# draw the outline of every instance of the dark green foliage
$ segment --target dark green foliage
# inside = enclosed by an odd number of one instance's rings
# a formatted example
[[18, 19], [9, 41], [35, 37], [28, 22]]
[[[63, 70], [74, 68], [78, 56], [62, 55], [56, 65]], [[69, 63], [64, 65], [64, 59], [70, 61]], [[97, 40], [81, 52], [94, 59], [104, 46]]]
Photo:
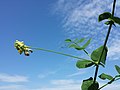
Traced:
[[115, 23], [119, 24], [120, 26], [120, 18], [118, 17], [112, 17], [108, 19], [112, 21]]
[[90, 67], [91, 66], [95, 64], [90, 60], [84, 60], [86, 59], [82, 60], [78, 60], [76, 64], [76, 65], [79, 69], [84, 68]]
[[106, 19], [110, 18], [112, 16], [111, 13], [107, 12], [103, 12], [105, 13], [100, 14], [98, 20], [99, 22]]
[[114, 78], [110, 75], [103, 73], [100, 75], [99, 74], [99, 78], [103, 79], [101, 80], [107, 80], [105, 79], [111, 80]]
[[71, 39], [66, 39], [65, 42], [71, 42]]
[[[100, 47], [93, 51], [91, 55], [91, 59], [96, 62], [98, 62], [101, 56], [103, 50], [103, 46], [100, 46]], [[105, 47], [102, 57], [100, 61], [101, 63], [105, 64], [107, 54], [108, 50], [107, 47]]]
[[115, 66], [115, 67], [118, 73], [120, 74], [120, 67], [116, 65]]
[[89, 79], [83, 80], [83, 82], [81, 88], [83, 90], [98, 90], [99, 86], [99, 83], [97, 82], [96, 81], [94, 85], [93, 82], [93, 78], [91, 76]]

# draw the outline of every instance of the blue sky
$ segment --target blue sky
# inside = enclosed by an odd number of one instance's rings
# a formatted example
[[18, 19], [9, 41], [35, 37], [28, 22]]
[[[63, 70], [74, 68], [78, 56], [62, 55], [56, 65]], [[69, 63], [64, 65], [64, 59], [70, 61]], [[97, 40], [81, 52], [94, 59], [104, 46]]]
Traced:
[[[105, 37], [106, 33], [108, 27], [103, 24], [105, 22], [98, 23], [97, 19], [98, 15], [106, 11], [111, 11], [112, 1], [114, 0], [107, 0], [102, 2], [99, 0], [86, 0], [88, 1], [80, 0], [33, 0], [1, 0], [0, 3], [0, 41], [2, 41], [0, 47], [1, 52], [0, 67], [0, 90], [79, 90], [81, 81], [84, 79], [88, 78], [93, 75], [94, 69], [92, 68], [85, 69], [79, 70], [75, 67], [76, 59], [71, 58], [46, 52], [40, 51], [35, 51], [28, 57], [21, 55], [15, 50], [14, 45], [15, 40], [20, 40], [25, 42], [28, 46], [38, 47], [55, 50], [61, 52], [73, 54], [82, 57], [86, 57], [81, 50], [80, 52], [71, 49], [61, 48], [65, 44], [64, 42], [65, 38], [81, 38], [83, 37], [88, 38], [92, 38], [92, 41], [90, 45], [87, 49], [90, 52], [99, 46], [103, 44], [103, 41]], [[105, 69], [101, 68], [100, 73], [105, 72], [109, 74], [113, 75], [117, 73], [114, 68], [114, 64], [120, 65], [120, 60], [119, 62], [120, 57], [119, 52], [120, 54], [120, 31], [119, 33], [120, 26], [117, 25], [117, 27], [113, 27], [108, 43], [108, 48], [109, 52], [108, 53], [107, 64]], [[109, 85], [106, 89], [112, 90], [113, 86], [116, 87], [113, 89], [117, 90], [120, 89], [120, 83], [116, 82], [110, 88]], [[120, 16], [120, 1], [117, 0], [117, 6], [115, 15]], [[98, 79], [102, 83], [100, 84], [106, 83]]]

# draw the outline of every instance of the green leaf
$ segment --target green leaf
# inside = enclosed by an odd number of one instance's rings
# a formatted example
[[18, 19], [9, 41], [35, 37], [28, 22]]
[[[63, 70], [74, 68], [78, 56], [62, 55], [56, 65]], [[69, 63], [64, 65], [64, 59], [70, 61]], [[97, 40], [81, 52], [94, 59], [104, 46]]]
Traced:
[[120, 18], [118, 17], [110, 17], [109, 20], [111, 20], [115, 23], [119, 24], [120, 26]]
[[71, 44], [70, 43], [69, 48], [77, 48], [79, 46], [75, 44]]
[[110, 23], [110, 21], [105, 22], [106, 25], [109, 25]]
[[115, 67], [118, 73], [120, 74], [120, 67], [116, 65], [115, 66]]
[[69, 48], [75, 48], [77, 50], [83, 50], [84, 48], [79, 46], [75, 44], [71, 44], [70, 43]]
[[112, 24], [116, 27], [115, 23], [112, 21], [106, 21], [105, 24], [108, 25]]
[[85, 39], [86, 38], [82, 38], [78, 40], [77, 39], [76, 43], [82, 43]]
[[85, 48], [81, 47], [77, 47], [74, 49], [79, 50], [83, 50]]
[[112, 76], [104, 73], [103, 72], [100, 76], [99, 74], [99, 78], [104, 79], [102, 80], [109, 79], [107, 80], [112, 80], [114, 78]]
[[99, 22], [106, 19], [110, 18], [112, 16], [111, 13], [107, 12], [103, 12], [105, 13], [100, 14], [98, 20]]
[[83, 82], [81, 88], [83, 90], [98, 90], [99, 86], [99, 83], [97, 82], [96, 81], [94, 85], [93, 82], [93, 78], [91, 76], [89, 79], [83, 80]]
[[86, 68], [91, 66], [95, 64], [91, 61], [89, 60], [84, 60], [86, 59], [82, 60], [78, 60], [76, 64], [76, 65], [79, 69], [82, 68]]
[[79, 46], [75, 44], [71, 44], [70, 43], [69, 48], [75, 48], [77, 50], [81, 50], [84, 49]]
[[81, 47], [85, 49], [90, 43], [91, 41], [91, 39], [90, 39]]
[[69, 39], [66, 39], [65, 42], [71, 42], [73, 40]]
[[[96, 62], [98, 62], [102, 53], [103, 47], [102, 45], [101, 47], [100, 47], [93, 51], [91, 55], [91, 59]], [[105, 48], [100, 62], [104, 64], [105, 64], [107, 54], [108, 50], [106, 46]]]

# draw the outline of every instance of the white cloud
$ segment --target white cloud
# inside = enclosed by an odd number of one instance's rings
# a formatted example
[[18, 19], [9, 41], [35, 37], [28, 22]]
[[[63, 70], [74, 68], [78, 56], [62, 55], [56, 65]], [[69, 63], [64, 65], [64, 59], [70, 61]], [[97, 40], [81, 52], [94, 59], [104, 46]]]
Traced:
[[109, 48], [108, 53], [108, 58], [112, 60], [116, 60], [120, 59], [120, 45], [119, 47], [120, 43], [120, 40], [115, 40], [114, 43], [113, 42]]
[[54, 71], [48, 71], [44, 73], [38, 75], [38, 78], [42, 79], [51, 75], [57, 74], [56, 73], [60, 70], [58, 69]]
[[0, 86], [0, 90], [42, 90], [39, 88], [33, 88], [35, 87], [31, 88], [24, 85], [14, 84], [8, 84], [10, 85], [6, 85]]
[[27, 82], [28, 81], [28, 77], [17, 75], [11, 75], [3, 73], [0, 73], [0, 81], [3, 82]]
[[112, 84], [114, 85], [109, 85], [109, 86], [104, 88], [103, 90], [120, 90], [120, 84]]
[[[76, 80], [71, 80], [73, 79], [63, 80], [65, 79], [61, 80], [51, 80], [49, 84], [48, 82], [49, 85], [47, 85], [44, 87], [32, 87], [32, 88], [22, 85], [12, 84], [14, 85], [8, 85], [0, 86], [0, 90], [81, 90], [81, 79], [80, 81]], [[115, 83], [111, 84], [102, 89], [103, 90], [120, 90], [120, 83]], [[101, 83], [102, 85], [104, 84], [102, 83]]]
[[[116, 82], [117, 83], [113, 83], [108, 85], [102, 89], [100, 90], [120, 90], [120, 83]], [[103, 83], [102, 84], [103, 86]]]
[[117, 6], [120, 6], [120, 1], [118, 0], [117, 1]]
[[68, 77], [73, 77], [81, 75], [86, 73], [86, 71], [84, 70], [79, 70], [81, 71], [68, 75]]
[[51, 83], [51, 87], [44, 87], [37, 90], [80, 90], [80, 81], [70, 80], [53, 80], [49, 83]]
[[[56, 81], [58, 80], [54, 81], [57, 82], [57, 83], [58, 84], [54, 83], [56, 84], [52, 83], [52, 82], [51, 80], [52, 85], [48, 87], [47, 86], [42, 88], [36, 89], [39, 90], [81, 90], [81, 81], [71, 80], [62, 80], [62, 83], [63, 84], [59, 84], [58, 82], [60, 82], [61, 83], [61, 81], [60, 80]], [[111, 84], [102, 89], [103, 90], [120, 90], [120, 83], [113, 83], [115, 84]], [[66, 85], [66, 83], [67, 83], [67, 84]], [[103, 83], [102, 84], [103, 86]]]
[[8, 85], [0, 86], [0, 90], [27, 90], [29, 89], [24, 89], [26, 88], [22, 85], [18, 85], [12, 84], [14, 85]]
[[[66, 32], [66, 35], [71, 38], [77, 38], [75, 37], [84, 38], [82, 37], [92, 38], [92, 41], [88, 49], [93, 50], [100, 46], [101, 45], [103, 45], [105, 39], [106, 33], [107, 35], [108, 26], [104, 25], [104, 21], [99, 23], [98, 22], [98, 15], [104, 12], [109, 12], [111, 11], [112, 3], [113, 5], [113, 0], [103, 0], [105, 1], [97, 0], [58, 0], [56, 4], [55, 3], [56, 9], [55, 7], [56, 14], [57, 12], [59, 16], [62, 16], [63, 27]], [[111, 49], [115, 49], [113, 48], [111, 48], [115, 40], [119, 40], [120, 36], [120, 34], [119, 30], [120, 26], [115, 27], [113, 26], [109, 39], [108, 43], [110, 47], [110, 50], [111, 52]], [[119, 3], [120, 1], [117, 1], [117, 6], [116, 10], [115, 15], [120, 16], [120, 12], [119, 11], [120, 7]], [[112, 55], [113, 57], [113, 54]]]
[[53, 80], [52, 79], [51, 84], [58, 85], [67, 85], [74, 84], [76, 82], [73, 80], [66, 80], [62, 79], [64, 80]]
[[102, 0], [95, 0], [89, 1], [81, 0], [83, 1], [77, 0], [73, 0], [75, 1], [71, 0], [67, 1], [63, 0], [58, 0], [57, 4], [56, 6], [58, 11], [62, 12], [64, 25], [63, 25], [68, 32], [73, 34], [74, 33], [79, 33], [77, 32], [83, 33], [84, 31], [82, 30], [87, 29], [85, 32], [89, 33], [91, 31], [89, 30], [94, 30], [95, 28], [95, 31], [98, 27], [97, 28], [95, 27], [94, 29], [94, 26], [99, 26], [98, 21], [97, 23], [97, 18], [99, 14], [106, 10], [107, 7], [105, 6], [107, 5], [109, 6], [112, 2], [109, 0], [107, 0], [103, 2], [100, 1]]
[[40, 74], [39, 73], [38, 78], [42, 79], [46, 77], [46, 75], [42, 74]]

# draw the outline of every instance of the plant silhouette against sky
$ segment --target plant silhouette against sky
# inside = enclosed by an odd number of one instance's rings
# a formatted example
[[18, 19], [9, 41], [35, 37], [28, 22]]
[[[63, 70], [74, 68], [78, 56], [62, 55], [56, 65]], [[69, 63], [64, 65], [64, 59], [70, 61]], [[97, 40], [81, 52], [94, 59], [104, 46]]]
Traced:
[[[98, 76], [99, 66], [105, 67], [107, 55], [108, 50], [109, 50], [107, 46], [107, 43], [109, 36], [111, 30], [113, 25], [116, 26], [116, 24], [120, 25], [120, 18], [115, 16], [114, 17], [116, 2], [116, 0], [113, 1], [112, 13], [108, 12], [105, 12], [99, 15], [98, 20], [100, 22], [104, 20], [108, 20], [104, 23], [107, 25], [108, 25], [108, 31], [103, 45], [102, 45], [96, 49], [90, 54], [87, 52], [86, 47], [90, 44], [91, 40], [92, 39], [88, 39], [86, 42], [86, 38], [76, 39], [75, 40], [67, 39], [64, 41], [66, 42], [68, 47], [71, 48], [73, 48], [80, 51], [80, 50], [84, 51], [84, 53], [90, 58], [88, 59], [82, 58], [72, 55], [59, 52], [53, 51], [54, 50], [49, 50], [41, 48], [36, 48], [29, 46], [25, 45], [23, 41], [20, 41], [16, 40], [15, 43], [15, 47], [21, 55], [23, 53], [27, 56], [28, 56], [33, 52], [32, 49], [35, 50], [40, 50], [54, 53], [70, 57], [78, 59], [77, 64], [76, 62], [76, 67], [80, 68], [78, 69], [87, 68], [93, 66], [95, 66], [95, 72], [93, 78], [92, 76], [85, 80], [83, 80], [81, 87], [82, 90], [99, 90], [110, 84], [111, 84], [115, 81], [119, 80], [120, 78], [120, 67], [116, 65], [115, 64], [115, 68], [118, 73], [117, 75], [113, 76], [109, 75], [105, 73], [103, 73], [99, 75]], [[97, 81], [97, 77], [98, 77], [103, 80], [110, 80], [107, 83], [100, 87], [98, 82]]]

